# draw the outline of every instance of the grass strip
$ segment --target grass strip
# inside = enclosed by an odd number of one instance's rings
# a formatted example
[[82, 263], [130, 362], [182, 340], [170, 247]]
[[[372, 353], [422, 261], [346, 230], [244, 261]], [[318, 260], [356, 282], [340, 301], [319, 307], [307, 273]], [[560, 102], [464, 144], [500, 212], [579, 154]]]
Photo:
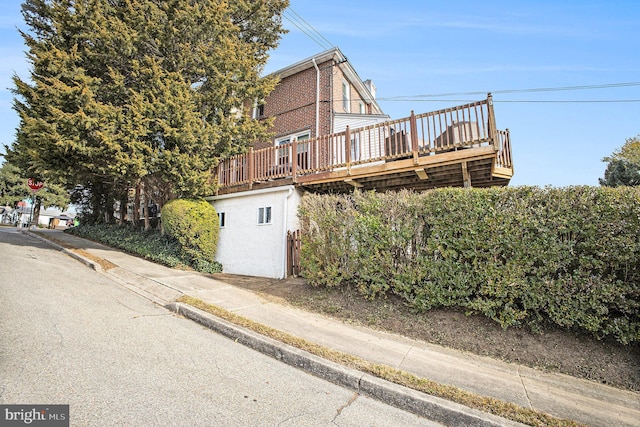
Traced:
[[73, 252], [96, 263], [100, 265], [103, 271], [107, 271], [116, 267], [117, 265], [109, 261], [99, 257], [93, 255], [83, 250], [80, 249], [68, 248]]
[[75, 247], [65, 242], [52, 237], [46, 233], [33, 232], [41, 237], [54, 243], [82, 257], [90, 260], [96, 263], [101, 267], [103, 271], [107, 271], [118, 266], [105, 259], [96, 256], [84, 250], [75, 248]]
[[178, 301], [199, 309], [237, 325], [323, 358], [372, 375], [385, 380], [422, 392], [521, 423], [537, 427], [549, 426], [554, 427], [577, 427], [582, 425], [574, 421], [557, 418], [545, 413], [522, 407], [516, 404], [489, 397], [482, 396], [448, 385], [444, 385], [428, 379], [418, 377], [407, 372], [384, 365], [370, 362], [355, 356], [325, 347], [251, 320], [214, 305], [205, 302], [199, 299], [184, 295]]

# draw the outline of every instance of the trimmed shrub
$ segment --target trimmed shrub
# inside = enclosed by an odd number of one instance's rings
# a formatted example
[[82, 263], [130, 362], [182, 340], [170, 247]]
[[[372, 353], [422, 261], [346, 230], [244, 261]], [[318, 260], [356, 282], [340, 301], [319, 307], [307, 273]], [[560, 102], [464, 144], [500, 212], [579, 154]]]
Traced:
[[417, 310], [426, 310], [436, 307], [459, 307], [471, 312], [479, 312], [505, 326], [527, 325], [535, 330], [548, 320], [562, 327], [582, 329], [599, 338], [610, 336], [623, 343], [640, 342], [640, 188], [573, 187], [565, 188], [514, 187], [510, 188], [470, 189], [450, 188], [418, 193], [404, 191], [397, 193], [356, 193], [343, 196], [304, 195], [300, 211], [302, 230], [302, 273], [311, 284], [330, 286], [350, 285], [357, 287], [368, 299], [395, 293]]
[[307, 239], [301, 249], [301, 260], [306, 260], [304, 265], [306, 277], [314, 284], [328, 286], [338, 286], [353, 279], [355, 270], [352, 264], [353, 250], [350, 231], [352, 227], [355, 210], [352, 205], [351, 199], [345, 197], [328, 195], [323, 197], [307, 193], [299, 209], [299, 215], [305, 224], [303, 228], [308, 236], [313, 236], [313, 238]]
[[217, 248], [219, 229], [219, 219], [214, 207], [208, 202], [202, 199], [174, 199], [164, 205], [161, 212], [162, 224], [164, 231], [180, 243], [184, 252], [192, 259], [193, 263], [206, 270], [208, 266], [216, 263], [215, 256]]

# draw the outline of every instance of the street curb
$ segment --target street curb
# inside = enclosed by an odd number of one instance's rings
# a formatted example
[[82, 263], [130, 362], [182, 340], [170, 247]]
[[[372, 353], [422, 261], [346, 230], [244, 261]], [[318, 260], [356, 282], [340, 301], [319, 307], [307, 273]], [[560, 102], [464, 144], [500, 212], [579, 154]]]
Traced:
[[[172, 300], [164, 298], [160, 295], [138, 285], [145, 280], [154, 284], [161, 288], [169, 289], [183, 295], [183, 292], [173, 287], [153, 279], [148, 278], [137, 273], [126, 270], [119, 266], [105, 271], [100, 264], [82, 256], [65, 247], [60, 245], [55, 242], [37, 234], [29, 231], [22, 231], [33, 237], [46, 243], [91, 268], [97, 272], [105, 275], [113, 280], [117, 281], [120, 285], [150, 301], [162, 307]], [[127, 271], [130, 275], [134, 275], [144, 280], [133, 282], [117, 273], [118, 268], [123, 271]]]
[[59, 250], [96, 271], [99, 272], [103, 272], [102, 267], [98, 264], [88, 259], [83, 257], [68, 249], [48, 239], [30, 231], [26, 230], [24, 231], [20, 230], [20, 232], [28, 235], [42, 241]]
[[508, 426], [523, 426], [525, 425], [414, 390], [373, 376], [319, 357], [305, 351], [241, 327], [196, 308], [186, 304], [173, 302], [165, 305], [165, 308], [246, 346], [313, 375], [403, 410], [449, 426], [499, 427]]

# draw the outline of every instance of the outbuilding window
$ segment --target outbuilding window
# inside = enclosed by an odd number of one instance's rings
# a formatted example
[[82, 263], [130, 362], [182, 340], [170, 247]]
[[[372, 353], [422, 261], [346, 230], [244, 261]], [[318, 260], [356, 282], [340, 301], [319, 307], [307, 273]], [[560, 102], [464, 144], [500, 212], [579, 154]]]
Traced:
[[259, 208], [258, 209], [258, 224], [261, 225], [272, 224], [271, 207], [261, 207]]

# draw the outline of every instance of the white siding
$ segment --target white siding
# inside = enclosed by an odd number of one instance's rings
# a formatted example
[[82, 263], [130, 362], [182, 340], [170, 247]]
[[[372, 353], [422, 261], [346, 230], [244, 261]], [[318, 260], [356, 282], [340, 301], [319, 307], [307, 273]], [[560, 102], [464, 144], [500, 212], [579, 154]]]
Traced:
[[[389, 117], [385, 115], [378, 115], [336, 114], [334, 121], [334, 133], [343, 132], [348, 125], [352, 133], [352, 145], [351, 152], [352, 162], [367, 161], [384, 155], [383, 149], [384, 139], [383, 129], [372, 129], [358, 133], [353, 131], [357, 129], [388, 121]], [[337, 163], [337, 159], [343, 157], [334, 152], [334, 163]], [[340, 145], [335, 148], [344, 152], [344, 145]], [[357, 149], [353, 146], [357, 144]]]
[[[272, 278], [283, 278], [286, 274], [286, 232], [298, 229], [297, 208], [301, 197], [300, 192], [291, 185], [270, 189], [251, 191], [208, 198], [218, 212], [225, 212], [226, 225], [220, 231], [216, 260], [223, 265], [223, 271], [227, 273]], [[258, 224], [258, 208], [271, 207], [271, 224]]]
[[389, 116], [385, 115], [370, 115], [366, 114], [362, 115], [358, 114], [335, 114], [334, 118], [333, 131], [332, 133], [337, 133], [345, 131], [346, 127], [348, 126], [352, 129], [363, 127], [390, 120]]

